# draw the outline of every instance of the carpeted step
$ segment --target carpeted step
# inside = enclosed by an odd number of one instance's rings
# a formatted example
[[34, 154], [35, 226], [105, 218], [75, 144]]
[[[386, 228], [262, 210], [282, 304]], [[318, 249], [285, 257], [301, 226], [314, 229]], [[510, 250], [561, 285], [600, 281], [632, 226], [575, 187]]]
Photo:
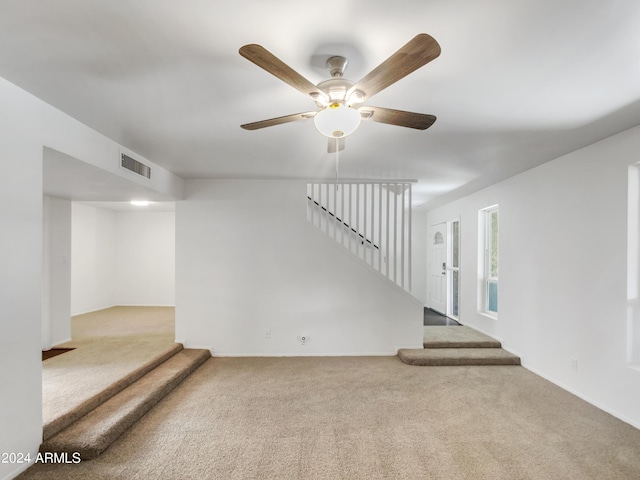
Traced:
[[115, 395], [120, 392], [152, 370], [179, 352], [183, 349], [183, 344], [176, 343], [169, 346], [163, 351], [141, 366], [117, 381], [105, 387], [105, 389], [94, 395], [83, 402], [76, 407], [59, 416], [48, 421], [43, 426], [43, 440], [46, 441]]
[[492, 338], [469, 327], [463, 326], [426, 326], [424, 330], [423, 344], [424, 348], [501, 348], [501, 342]]
[[400, 349], [397, 356], [405, 363], [410, 365], [425, 366], [449, 366], [472, 365], [520, 365], [520, 358], [500, 348], [438, 348], [434, 349]]
[[78, 421], [42, 444], [40, 448], [42, 452], [72, 453], [79, 452], [84, 461], [98, 456], [148, 411], [212, 355], [209, 350], [199, 349], [184, 349], [176, 354], [84, 416]]

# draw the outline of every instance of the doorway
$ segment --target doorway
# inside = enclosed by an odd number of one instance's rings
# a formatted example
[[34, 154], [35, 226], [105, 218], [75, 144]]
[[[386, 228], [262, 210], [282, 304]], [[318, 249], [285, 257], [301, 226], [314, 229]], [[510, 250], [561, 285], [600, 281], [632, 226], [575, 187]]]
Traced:
[[[70, 411], [109, 388], [151, 361], [175, 350], [174, 294], [175, 286], [175, 199], [162, 194], [152, 194], [150, 189], [72, 157], [45, 147], [43, 151], [43, 351], [55, 346], [74, 348], [67, 353], [42, 360], [42, 375], [43, 431], [50, 435], [61, 423], [60, 418], [71, 418]], [[128, 200], [133, 198], [149, 198], [153, 201], [145, 207], [132, 205]]]
[[433, 225], [429, 228], [428, 237], [428, 260], [427, 271], [428, 277], [427, 308], [446, 317], [458, 320], [459, 316], [460, 255], [460, 220], [457, 219]]
[[445, 222], [431, 226], [429, 230], [428, 242], [428, 285], [427, 306], [432, 310], [446, 316], [447, 312], [447, 276], [446, 272], [447, 258], [447, 225]]

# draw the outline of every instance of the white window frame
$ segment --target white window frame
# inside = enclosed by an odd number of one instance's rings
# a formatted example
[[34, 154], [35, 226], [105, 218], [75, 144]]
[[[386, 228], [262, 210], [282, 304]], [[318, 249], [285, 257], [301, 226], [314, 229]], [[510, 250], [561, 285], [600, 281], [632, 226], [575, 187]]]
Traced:
[[498, 214], [498, 238], [497, 247], [499, 260], [499, 207], [497, 204], [479, 210], [479, 231], [478, 272], [478, 312], [497, 320], [499, 307], [494, 311], [489, 309], [489, 284], [499, 285], [499, 281], [498, 276], [492, 275], [491, 268], [491, 250], [493, 243], [491, 224], [491, 217], [494, 212]]
[[627, 316], [626, 320], [627, 328], [626, 354], [628, 367], [640, 371], [640, 162], [628, 166], [628, 195], [627, 222]]

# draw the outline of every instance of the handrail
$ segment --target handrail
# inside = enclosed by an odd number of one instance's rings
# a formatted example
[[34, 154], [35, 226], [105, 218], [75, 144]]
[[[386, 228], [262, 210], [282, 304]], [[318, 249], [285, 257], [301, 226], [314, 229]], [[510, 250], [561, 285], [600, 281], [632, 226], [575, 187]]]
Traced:
[[379, 250], [379, 246], [374, 244], [371, 240], [368, 239], [358, 232], [352, 227], [334, 214], [325, 207], [321, 205], [316, 201], [309, 196], [308, 195], [308, 200], [313, 202], [317, 206], [319, 207], [328, 214], [333, 217], [343, 225], [350, 229], [354, 233], [356, 233], [359, 237], [363, 239], [363, 244], [365, 241], [375, 248]]

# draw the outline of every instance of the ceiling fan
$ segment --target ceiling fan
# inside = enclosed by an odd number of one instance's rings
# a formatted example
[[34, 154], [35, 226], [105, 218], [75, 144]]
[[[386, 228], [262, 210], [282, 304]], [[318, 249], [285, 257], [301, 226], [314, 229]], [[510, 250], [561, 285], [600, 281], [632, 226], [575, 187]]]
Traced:
[[239, 49], [239, 54], [314, 100], [320, 110], [298, 113], [241, 125], [242, 129], [253, 130], [313, 118], [317, 129], [328, 138], [328, 149], [330, 153], [344, 149], [344, 138], [354, 132], [359, 125], [362, 118], [382, 123], [422, 130], [429, 128], [436, 120], [436, 116], [366, 105], [362, 104], [381, 91], [439, 56], [441, 51], [438, 42], [427, 34], [422, 33], [416, 36], [358, 82], [354, 83], [342, 77], [348, 61], [345, 57], [335, 56], [329, 58], [325, 64], [332, 78], [314, 85], [263, 47], [256, 44], [245, 45]]

